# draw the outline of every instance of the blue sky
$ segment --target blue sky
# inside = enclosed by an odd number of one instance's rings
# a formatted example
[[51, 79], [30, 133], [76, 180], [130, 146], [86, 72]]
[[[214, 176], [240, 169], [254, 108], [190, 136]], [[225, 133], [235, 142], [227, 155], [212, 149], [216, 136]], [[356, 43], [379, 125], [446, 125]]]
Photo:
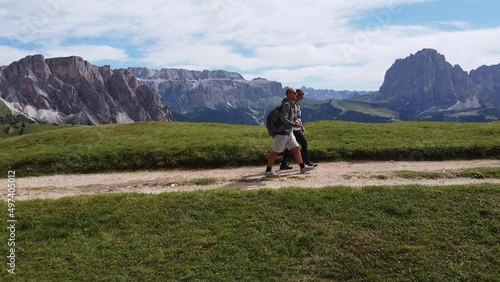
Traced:
[[249, 80], [260, 77], [282, 82], [284, 86], [300, 87], [305, 86], [321, 89], [350, 90], [379, 90], [386, 71], [397, 59], [406, 57], [424, 48], [437, 49], [452, 65], [459, 64], [466, 72], [483, 65], [500, 65], [500, 6], [500, 1], [486, 0], [329, 0], [299, 1], [295, 0], [255, 1], [231, 0], [142, 0], [95, 0], [81, 1], [59, 0], [26, 0], [22, 1], [0, 0], [0, 18], [3, 26], [0, 32], [0, 65], [7, 65], [28, 55], [41, 54], [48, 58], [77, 55], [97, 66], [108, 64], [113, 68], [144, 66], [152, 69], [169, 68], [181, 68], [193, 70], [220, 69], [238, 72]]

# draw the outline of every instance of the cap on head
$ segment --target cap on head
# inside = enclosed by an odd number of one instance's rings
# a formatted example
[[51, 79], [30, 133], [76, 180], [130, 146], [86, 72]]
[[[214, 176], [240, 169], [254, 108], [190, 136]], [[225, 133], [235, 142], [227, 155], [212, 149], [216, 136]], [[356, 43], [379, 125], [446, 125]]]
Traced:
[[301, 89], [297, 89], [296, 91], [297, 95], [303, 95], [306, 93]]

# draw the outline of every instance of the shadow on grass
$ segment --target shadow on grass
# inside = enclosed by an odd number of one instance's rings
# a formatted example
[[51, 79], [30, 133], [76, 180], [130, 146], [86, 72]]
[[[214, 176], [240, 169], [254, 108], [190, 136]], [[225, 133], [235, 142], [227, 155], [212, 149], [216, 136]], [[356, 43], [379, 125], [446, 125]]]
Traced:
[[266, 182], [275, 181], [291, 177], [297, 177], [298, 175], [302, 175], [299, 170], [280, 170], [276, 172], [280, 177], [266, 177], [263, 171], [259, 173], [255, 173], [241, 176], [240, 178], [235, 179], [229, 183], [220, 188], [224, 189], [257, 189], [266, 187]]

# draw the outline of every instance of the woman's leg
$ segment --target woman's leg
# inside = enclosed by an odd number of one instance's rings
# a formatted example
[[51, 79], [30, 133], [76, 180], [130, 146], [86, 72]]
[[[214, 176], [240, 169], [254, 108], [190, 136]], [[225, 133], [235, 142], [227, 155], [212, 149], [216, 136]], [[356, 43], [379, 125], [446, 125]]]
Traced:
[[308, 155], [308, 144], [306, 139], [302, 131], [296, 130], [298, 131], [293, 131], [294, 134], [297, 141], [301, 146], [302, 158], [305, 164], [306, 162], [306, 164], [310, 163]]

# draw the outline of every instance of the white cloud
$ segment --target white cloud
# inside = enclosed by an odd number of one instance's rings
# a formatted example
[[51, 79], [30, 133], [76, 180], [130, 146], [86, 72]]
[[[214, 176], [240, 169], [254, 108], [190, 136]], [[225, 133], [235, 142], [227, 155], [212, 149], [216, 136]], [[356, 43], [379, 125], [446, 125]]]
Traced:
[[96, 61], [127, 61], [129, 58], [125, 50], [115, 48], [108, 46], [82, 45], [77, 46], [73, 46], [56, 48], [47, 50], [43, 54], [48, 57], [61, 57], [72, 56], [77, 54], [86, 60], [91, 62]]
[[324, 56], [324, 64], [319, 63], [312, 66], [290, 70], [285, 69], [271, 70], [260, 72], [247, 72], [245, 76], [249, 78], [259, 76], [280, 81], [285, 84], [297, 86], [305, 84], [309, 81], [315, 81], [315, 88], [324, 88], [362, 90], [377, 90], [381, 85], [386, 71], [397, 59], [406, 57], [424, 48], [434, 48], [446, 57], [447, 61], [453, 65], [458, 64], [467, 72], [482, 65], [500, 64], [500, 52], [496, 47], [500, 42], [500, 28], [496, 29], [464, 31], [450, 31], [428, 30], [422, 33], [420, 28], [416, 28], [415, 36], [405, 35], [399, 27], [382, 31], [367, 44], [354, 49], [356, 51], [352, 56], [351, 64], [343, 64], [341, 56], [328, 56], [329, 51], [321, 50], [316, 50], [315, 55]]
[[465, 21], [436, 21], [435, 23], [439, 24], [440, 25], [453, 27], [458, 28], [465, 29], [469, 27], [470, 27], [470, 23]]
[[[76, 55], [92, 62], [113, 61], [132, 66], [147, 66], [152, 68], [173, 67], [188, 67], [192, 69], [229, 69], [236, 70], [248, 78], [259, 76], [293, 85], [305, 84], [309, 87], [360, 90], [376, 90], [381, 85], [385, 72], [396, 59], [405, 57], [423, 48], [433, 48], [445, 55], [451, 64], [460, 64], [466, 71], [484, 64], [500, 63], [499, 53], [495, 48], [498, 44], [500, 32], [498, 28], [470, 30], [470, 22], [448, 20], [431, 22], [427, 25], [395, 25], [396, 20], [409, 4], [434, 1], [430, 0], [378, 0], [330, 1], [312, 0], [307, 3], [295, 0], [264, 1], [220, 0], [201, 1], [197, 0], [175, 1], [146, 0], [141, 2], [132, 0], [91, 0], [83, 2], [64, 0], [27, 0], [22, 2], [5, 1], [0, 9], [3, 27], [0, 31], [0, 40], [5, 37], [12, 43], [8, 46], [1, 47], [0, 64], [7, 64], [28, 54], [41, 53], [50, 57]], [[460, 28], [454, 31], [443, 31], [442, 27]]]
[[32, 54], [30, 51], [26, 51], [14, 48], [8, 46], [4, 46], [0, 45], [0, 66], [7, 65], [8, 65], [13, 62]]
[[350, 90], [379, 89], [380, 83], [380, 79], [379, 75], [385, 71], [376, 66], [371, 66], [333, 67], [329, 65], [319, 65], [312, 67], [306, 67], [292, 70], [284, 69], [275, 69], [258, 73], [244, 74], [245, 79], [251, 79], [255, 77], [265, 77], [272, 80], [281, 81], [284, 86], [298, 87], [305, 86], [309, 86], [310, 80], [315, 82], [314, 88], [321, 89]]

